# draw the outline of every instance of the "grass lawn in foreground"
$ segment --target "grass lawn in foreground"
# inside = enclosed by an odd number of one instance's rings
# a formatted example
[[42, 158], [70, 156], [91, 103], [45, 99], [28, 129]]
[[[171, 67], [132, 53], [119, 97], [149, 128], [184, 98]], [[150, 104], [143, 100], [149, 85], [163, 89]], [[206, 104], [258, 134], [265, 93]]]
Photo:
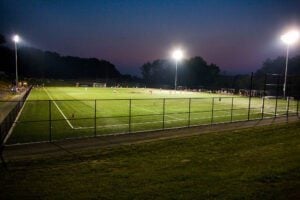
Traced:
[[[54, 140], [68, 138], [81, 137], [119, 133], [144, 131], [206, 124], [244, 120], [248, 119], [249, 98], [244, 97], [194, 92], [187, 92], [155, 89], [133, 88], [98, 88], [54, 87], [47, 87], [43, 88], [34, 88], [31, 92], [25, 105], [16, 127], [8, 142], [9, 144], [16, 143], [46, 141], [51, 137]], [[252, 98], [250, 108], [249, 119], [256, 119], [262, 117], [262, 104], [263, 102], [261, 98]], [[271, 117], [275, 116], [275, 109], [276, 101], [273, 99], [265, 99], [264, 117]], [[281, 100], [277, 101], [278, 108], [276, 111], [277, 115], [286, 115], [287, 101]], [[297, 101], [292, 100], [289, 106], [289, 114], [295, 114], [297, 110]]]
[[25, 159], [17, 158], [8, 162], [9, 171], [1, 171], [0, 185], [1, 189], [0, 199], [265, 199], [300, 199], [300, 175], [300, 122], [281, 125], [277, 125], [204, 134], [197, 136], [106, 148], [84, 151], [77, 150], [69, 154], [65, 152], [49, 156], [37, 155]]

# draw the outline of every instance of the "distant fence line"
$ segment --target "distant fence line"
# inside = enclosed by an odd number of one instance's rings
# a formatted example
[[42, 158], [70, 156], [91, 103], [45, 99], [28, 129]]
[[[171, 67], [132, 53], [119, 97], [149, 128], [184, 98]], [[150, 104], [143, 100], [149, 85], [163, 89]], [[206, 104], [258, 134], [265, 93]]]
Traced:
[[[284, 76], [281, 74], [273, 74], [267, 73], [263, 75], [254, 75], [252, 72], [251, 76], [246, 77], [244, 81], [247, 81], [242, 85], [248, 85], [243, 87], [235, 85], [236, 83], [233, 79], [231, 84], [230, 80], [228, 85], [228, 87], [223, 86], [219, 87], [201, 87], [197, 89], [192, 89], [192, 91], [197, 91], [214, 93], [225, 94], [237, 94], [243, 96], [250, 96], [250, 92], [252, 97], [275, 96], [281, 97], [283, 94], [282, 90], [284, 82]], [[292, 97], [298, 99], [300, 98], [300, 75], [288, 75], [287, 80], [286, 87], [287, 85], [286, 92], [287, 96]]]

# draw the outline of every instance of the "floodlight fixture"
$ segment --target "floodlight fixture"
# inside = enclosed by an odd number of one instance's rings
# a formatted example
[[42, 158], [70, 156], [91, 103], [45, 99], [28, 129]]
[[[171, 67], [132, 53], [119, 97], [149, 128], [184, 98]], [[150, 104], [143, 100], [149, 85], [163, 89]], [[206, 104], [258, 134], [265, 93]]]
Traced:
[[285, 44], [290, 45], [291, 45], [297, 42], [300, 36], [299, 31], [295, 30], [291, 30], [280, 37], [282, 38], [281, 39]]
[[181, 49], [178, 49], [174, 50], [172, 54], [172, 58], [175, 60], [176, 64], [175, 76], [174, 87], [175, 91], [177, 88], [177, 71], [178, 61], [180, 61], [183, 57], [183, 53]]
[[173, 51], [172, 55], [173, 59], [175, 59], [177, 61], [181, 60], [183, 58], [183, 54], [182, 50], [178, 49], [177, 49]]
[[14, 38], [12, 38], [15, 43], [18, 43], [20, 40], [20, 38], [17, 34], [12, 37]]

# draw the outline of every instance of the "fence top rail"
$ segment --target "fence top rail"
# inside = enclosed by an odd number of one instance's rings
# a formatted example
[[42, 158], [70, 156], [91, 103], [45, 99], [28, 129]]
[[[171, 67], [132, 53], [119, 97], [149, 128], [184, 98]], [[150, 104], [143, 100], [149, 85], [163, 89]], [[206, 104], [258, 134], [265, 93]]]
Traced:
[[24, 102], [24, 101], [28, 102], [33, 101], [31, 102], [44, 101], [46, 102], [51, 101], [96, 101], [101, 101], [126, 100], [165, 100], [180, 100], [199, 99], [214, 99], [212, 98], [219, 99], [219, 98], [224, 99], [222, 98], [230, 99], [235, 98], [233, 99], [244, 98], [249, 98], [249, 96], [215, 96], [213, 97], [181, 97], [175, 98], [177, 97], [156, 98], [119, 98], [121, 99], [116, 98], [114, 99], [110, 98], [106, 99], [48, 99], [40, 100], [36, 99], [24, 100], [0, 100], [0, 102]]
[[282, 74], [270, 73], [266, 73], [265, 75], [278, 76], [284, 76]]

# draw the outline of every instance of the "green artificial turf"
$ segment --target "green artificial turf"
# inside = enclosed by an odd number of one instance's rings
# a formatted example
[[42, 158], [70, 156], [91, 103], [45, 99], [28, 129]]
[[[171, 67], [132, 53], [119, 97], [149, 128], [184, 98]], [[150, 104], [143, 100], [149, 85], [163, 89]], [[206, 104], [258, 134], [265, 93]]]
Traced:
[[[99, 135], [154, 130], [168, 128], [181, 127], [206, 124], [244, 120], [248, 119], [249, 98], [245, 97], [234, 96], [194, 92], [173, 91], [156, 89], [136, 88], [100, 88], [68, 87], [47, 87], [45, 88], [34, 88], [31, 92], [16, 126], [8, 142], [10, 144], [15, 143], [32, 142], [52, 140]], [[261, 98], [251, 98], [249, 119], [255, 119], [262, 118], [261, 109], [263, 102]], [[276, 100], [272, 99], [265, 99], [264, 117], [271, 117], [275, 116], [275, 110]], [[287, 101], [283, 100], [277, 100], [277, 115], [282, 115], [286, 114]], [[289, 107], [289, 114], [295, 114], [297, 109], [297, 101], [291, 99]]]
[[282, 125], [277, 125], [204, 134], [197, 136], [106, 148], [100, 148], [96, 150], [80, 151], [56, 154], [50, 156], [34, 155], [30, 158], [17, 157], [8, 161], [8, 171], [1, 170], [0, 186], [1, 188], [0, 199], [265, 199], [300, 199], [300, 175], [300, 122]]

